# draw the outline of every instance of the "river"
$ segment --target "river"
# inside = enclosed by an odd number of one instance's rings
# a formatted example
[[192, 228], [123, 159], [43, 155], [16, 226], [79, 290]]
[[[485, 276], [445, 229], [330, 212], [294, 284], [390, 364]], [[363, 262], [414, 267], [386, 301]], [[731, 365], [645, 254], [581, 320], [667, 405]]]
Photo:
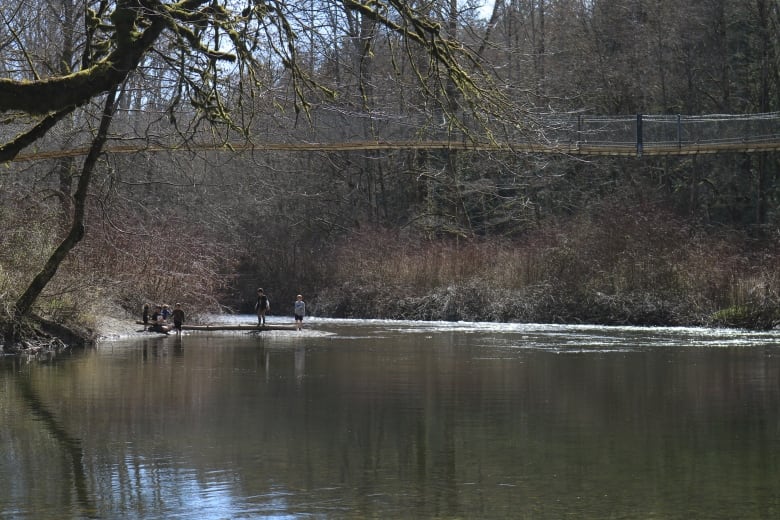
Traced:
[[[315, 518], [554, 518], [601, 519], [776, 518], [780, 510], [780, 333], [697, 329], [307, 319], [305, 332], [204, 332], [103, 342], [91, 348], [33, 362], [7, 357], [0, 364], [0, 519], [122, 518], [154, 519]], [[252, 322], [252, 316], [233, 317], [233, 321]]]

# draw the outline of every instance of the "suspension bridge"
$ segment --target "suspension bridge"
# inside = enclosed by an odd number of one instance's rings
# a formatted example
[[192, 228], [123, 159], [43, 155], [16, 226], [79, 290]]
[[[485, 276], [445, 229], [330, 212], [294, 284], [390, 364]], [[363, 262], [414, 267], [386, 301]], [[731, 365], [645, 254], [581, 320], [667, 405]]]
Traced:
[[[416, 123], [406, 117], [323, 109], [313, 113], [311, 124], [298, 125], [293, 121], [276, 120], [276, 126], [257, 130], [251, 140], [211, 143], [190, 143], [186, 146], [145, 142], [141, 145], [107, 145], [104, 152], [117, 154], [179, 150], [322, 152], [402, 150], [454, 150], [590, 156], [671, 156], [724, 153], [754, 153], [780, 150], [780, 112], [738, 115], [730, 114], [715, 114], [695, 116], [663, 115], [602, 116], [582, 114], [534, 116], [531, 126], [523, 127], [506, 125], [465, 131], [446, 129], [441, 125]], [[17, 156], [15, 161], [30, 161], [86, 155], [87, 145], [68, 149], [46, 149], [45, 145], [35, 152]], [[492, 138], [478, 137], [489, 133]]]

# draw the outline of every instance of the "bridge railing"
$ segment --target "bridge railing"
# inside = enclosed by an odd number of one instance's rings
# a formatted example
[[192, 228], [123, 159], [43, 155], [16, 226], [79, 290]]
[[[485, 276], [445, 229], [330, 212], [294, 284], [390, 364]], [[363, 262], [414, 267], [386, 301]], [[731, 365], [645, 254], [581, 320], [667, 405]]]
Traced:
[[540, 121], [548, 129], [544, 132], [547, 142], [559, 145], [566, 143], [572, 148], [585, 147], [592, 149], [602, 148], [606, 150], [632, 152], [639, 156], [652, 153], [688, 153], [736, 149], [749, 149], [752, 144], [757, 146], [773, 144], [780, 148], [780, 112], [744, 115], [716, 114], [695, 116], [675, 115], [651, 115], [639, 114], [632, 116], [604, 116], [581, 114], [561, 117], [557, 116], [541, 117]]
[[[738, 115], [718, 114], [692, 116], [680, 115], [649, 115], [645, 114], [610, 116], [584, 114], [537, 114], [529, 116], [528, 125], [496, 127], [493, 133], [498, 143], [475, 143], [477, 147], [487, 148], [491, 147], [530, 151], [612, 155], [636, 155], [705, 153], [747, 150], [780, 149], [780, 112]], [[314, 124], [290, 137], [292, 142], [297, 139], [309, 142], [338, 142], [346, 145], [379, 141], [387, 143], [416, 143], [440, 146], [447, 143], [468, 143], [470, 138], [484, 133], [482, 128], [473, 128], [470, 135], [423, 114], [418, 118], [393, 114], [349, 112], [323, 106], [314, 116]]]
[[[738, 115], [718, 114], [692, 116], [680, 115], [594, 115], [583, 113], [557, 114], [531, 114], [519, 125], [495, 122], [495, 128], [491, 128], [494, 138], [488, 140], [484, 127], [475, 125], [469, 131], [448, 122], [443, 116], [426, 113], [408, 114], [372, 112], [336, 106], [322, 105], [312, 110], [310, 121], [289, 113], [281, 113], [253, 127], [251, 140], [241, 138], [230, 142], [230, 149], [262, 149], [288, 151], [304, 150], [337, 151], [393, 149], [475, 149], [508, 151], [520, 153], [560, 153], [565, 154], [639, 156], [780, 150], [780, 112]], [[144, 135], [135, 135], [134, 114], [128, 114], [125, 120], [115, 122], [116, 142], [136, 144], [109, 145], [110, 151], [126, 153], [155, 149], [181, 149], [181, 143], [171, 142], [173, 133], [165, 125], [166, 118], [148, 114], [153, 119]], [[35, 151], [19, 156], [16, 160], [33, 160], [83, 154], [88, 145], [88, 132], [80, 140], [67, 134], [56, 134], [41, 141]], [[24, 129], [21, 124], [0, 126], [0, 137], [7, 142]], [[225, 141], [218, 140], [210, 144], [211, 134], [204, 130], [204, 138], [198, 149], [221, 149]], [[149, 141], [148, 135], [159, 136], [156, 141]]]

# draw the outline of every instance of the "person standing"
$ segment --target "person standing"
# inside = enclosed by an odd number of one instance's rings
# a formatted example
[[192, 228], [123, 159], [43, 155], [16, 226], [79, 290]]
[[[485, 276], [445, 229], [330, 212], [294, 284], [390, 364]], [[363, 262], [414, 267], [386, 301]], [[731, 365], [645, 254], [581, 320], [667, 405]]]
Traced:
[[257, 298], [255, 308], [258, 318], [258, 326], [262, 326], [265, 325], [265, 316], [267, 311], [270, 310], [270, 302], [267, 296], [262, 288], [258, 288], [257, 293]]
[[173, 320], [174, 325], [177, 335], [180, 335], [182, 331], [182, 327], [185, 316], [184, 312], [181, 307], [181, 303], [176, 303], [173, 310], [171, 315]]
[[142, 309], [142, 320], [144, 327], [144, 331], [146, 331], [149, 323], [150, 313], [150, 307], [149, 303], [144, 303]]
[[298, 294], [296, 298], [294, 305], [294, 318], [295, 322], [296, 330], [300, 331], [302, 328], [303, 318], [305, 314], [305, 303], [303, 299], [302, 295]]

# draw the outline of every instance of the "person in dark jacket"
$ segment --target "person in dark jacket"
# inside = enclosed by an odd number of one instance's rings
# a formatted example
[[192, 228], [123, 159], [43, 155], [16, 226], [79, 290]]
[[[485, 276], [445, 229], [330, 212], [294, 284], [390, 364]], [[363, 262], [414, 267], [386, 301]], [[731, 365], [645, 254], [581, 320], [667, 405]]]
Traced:
[[150, 306], [148, 303], [144, 303], [142, 309], [142, 321], [144, 326], [144, 330], [146, 331], [149, 323], [150, 315]]
[[255, 305], [255, 310], [257, 314], [258, 318], [258, 326], [265, 325], [265, 316], [267, 311], [270, 310], [270, 304], [269, 300], [267, 296], [262, 288], [258, 288], [257, 293], [257, 299]]
[[181, 303], [176, 303], [172, 312], [171, 316], [173, 320], [173, 327], [177, 334], [180, 335], [182, 331], [182, 327], [185, 316], [184, 312], [181, 307]]
[[162, 306], [158, 305], [155, 310], [151, 317], [151, 321], [152, 323], [148, 330], [151, 332], [155, 332], [164, 334], [168, 334], [169, 328], [166, 324], [162, 314]]

